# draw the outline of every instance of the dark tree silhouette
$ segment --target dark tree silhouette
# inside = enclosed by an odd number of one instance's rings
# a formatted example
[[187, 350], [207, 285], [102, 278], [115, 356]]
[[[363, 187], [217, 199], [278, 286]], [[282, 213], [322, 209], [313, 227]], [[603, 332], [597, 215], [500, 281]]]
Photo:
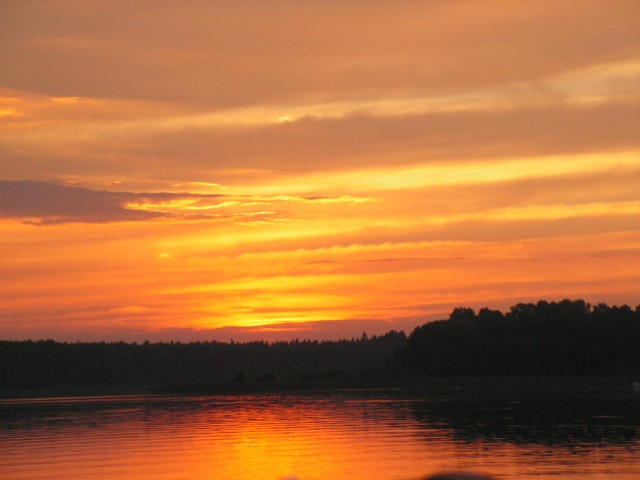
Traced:
[[56, 388], [98, 386], [143, 386], [205, 384], [279, 385], [283, 382], [343, 381], [347, 379], [423, 375], [438, 377], [465, 376], [619, 376], [640, 375], [640, 307], [598, 305], [592, 306], [582, 300], [542, 301], [535, 303], [518, 303], [505, 314], [484, 307], [476, 314], [473, 309], [461, 307], [454, 309], [447, 320], [436, 321], [417, 327], [408, 338], [401, 332], [391, 331], [384, 335], [369, 337], [366, 333], [350, 340], [328, 341], [295, 340], [288, 342], [235, 342], [103, 343], [60, 343], [53, 341], [0, 341], [0, 395], [7, 389], [49, 387]]
[[110, 343], [59, 343], [52, 340], [40, 341], [0, 341], [0, 396], [2, 388], [66, 387], [77, 386], [120, 386], [133, 385], [150, 386], [184, 384], [271, 382], [289, 379], [309, 379], [358, 377], [364, 373], [368, 376], [375, 372], [383, 373], [392, 362], [396, 351], [407, 341], [404, 332], [391, 331], [384, 335], [368, 337], [365, 333], [359, 339], [335, 341], [299, 340], [270, 343], [258, 341], [244, 343], [204, 342], [183, 343], [179, 342], [130, 344], [124, 342]]
[[640, 307], [633, 310], [626, 305], [609, 307], [605, 303], [592, 307], [583, 300], [552, 302], [542, 300], [536, 303], [520, 303], [514, 306], [504, 316], [500, 311], [483, 308], [476, 314], [471, 308], [455, 308], [447, 320], [432, 322], [416, 328], [409, 337], [405, 346], [398, 354], [396, 364], [406, 372], [433, 376], [524, 375], [568, 376], [573, 375], [636, 375], [640, 373]]

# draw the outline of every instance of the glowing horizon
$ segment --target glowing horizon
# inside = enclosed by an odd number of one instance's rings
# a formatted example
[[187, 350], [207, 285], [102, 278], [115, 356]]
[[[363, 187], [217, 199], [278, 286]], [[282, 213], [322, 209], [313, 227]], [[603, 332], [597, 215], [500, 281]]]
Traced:
[[0, 116], [0, 338], [78, 340], [341, 338], [404, 329], [444, 316], [455, 306], [507, 308], [513, 303], [568, 298], [635, 306], [640, 302], [640, 13], [635, 1], [594, 2], [477, 3], [457, 0], [370, 5], [247, 1], [232, 5], [213, 3], [179, 7], [163, 2], [89, 2], [6, 3], [1, 6]]

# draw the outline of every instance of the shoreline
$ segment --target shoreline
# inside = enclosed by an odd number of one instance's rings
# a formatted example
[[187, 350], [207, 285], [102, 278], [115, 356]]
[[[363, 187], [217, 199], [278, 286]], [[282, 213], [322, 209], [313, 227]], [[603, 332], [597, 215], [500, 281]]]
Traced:
[[640, 394], [634, 390], [634, 383], [639, 380], [635, 377], [448, 377], [444, 378], [428, 377], [324, 379], [311, 381], [297, 380], [228, 382], [186, 384], [152, 385], [76, 386], [31, 388], [0, 388], [0, 400], [40, 399], [148, 395], [166, 396], [171, 395], [234, 395], [304, 393], [358, 390], [397, 390], [418, 391], [427, 395], [467, 395], [472, 394], [485, 396], [567, 394], [577, 395], [624, 394]]

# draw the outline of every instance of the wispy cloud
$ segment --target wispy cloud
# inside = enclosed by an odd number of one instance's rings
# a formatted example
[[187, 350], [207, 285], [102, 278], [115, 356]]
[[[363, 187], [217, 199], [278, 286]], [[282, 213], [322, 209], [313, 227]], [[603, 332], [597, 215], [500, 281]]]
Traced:
[[[281, 206], [290, 203], [345, 204], [356, 204], [372, 200], [346, 195], [336, 197], [326, 196], [293, 196], [289, 195], [263, 196], [228, 196], [216, 194], [170, 193], [163, 192], [139, 193], [116, 191], [95, 190], [69, 185], [48, 182], [30, 181], [0, 181], [0, 218], [19, 219], [25, 223], [41, 225], [75, 222], [86, 223], [101, 223], [171, 219], [179, 221], [225, 220], [247, 223], [257, 222], [264, 223], [278, 222], [287, 218], [287, 209]], [[275, 206], [280, 212], [267, 210]]]
[[637, 2], [621, 0], [615, 2], [547, 1], [505, 4], [496, 0], [480, 3], [466, 1], [373, 3], [310, 1], [302, 7], [283, 0], [266, 3], [254, 0], [230, 4], [191, 2], [179, 10], [170, 2], [143, 0], [134, 6], [117, 1], [108, 6], [100, 2], [78, 3], [52, 2], [36, 7], [29, 3], [13, 2], [2, 5], [2, 17], [10, 20], [13, 28], [3, 30], [0, 54], [4, 65], [0, 79], [2, 84], [57, 96], [148, 99], [203, 104], [216, 107], [271, 103], [294, 98], [351, 98], [363, 95], [414, 92], [449, 92], [537, 79], [606, 62], [625, 60], [637, 53]]
[[574, 296], [612, 303], [638, 303], [640, 227], [640, 45], [638, 41], [639, 3], [633, 0], [580, 0], [520, 2], [458, 0], [385, 2], [257, 0], [225, 2], [137, 0], [41, 2], [0, 1], [0, 336], [117, 337], [144, 338], [145, 331], [164, 338], [222, 334], [290, 337], [295, 330], [319, 336], [340, 330], [361, 334], [360, 325], [391, 328], [439, 315], [460, 304], [498, 308], [518, 302]]
[[143, 220], [161, 217], [161, 212], [127, 209], [122, 205], [134, 194], [115, 193], [103, 191], [97, 191], [51, 183], [28, 181], [0, 181], [0, 216], [7, 218], [17, 218], [36, 224], [47, 224], [71, 222], [106, 222]]

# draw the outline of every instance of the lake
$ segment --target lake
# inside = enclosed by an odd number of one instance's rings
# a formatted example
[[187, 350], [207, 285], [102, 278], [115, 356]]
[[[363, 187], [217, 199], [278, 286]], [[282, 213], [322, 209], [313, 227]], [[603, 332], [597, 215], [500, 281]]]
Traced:
[[504, 479], [640, 479], [640, 397], [632, 393], [607, 396], [584, 394], [500, 394], [429, 394], [415, 390], [353, 390], [304, 393], [197, 396], [137, 396], [0, 400], [0, 479], [23, 479], [301, 479], [419, 479], [435, 472], [457, 470], [485, 473]]

